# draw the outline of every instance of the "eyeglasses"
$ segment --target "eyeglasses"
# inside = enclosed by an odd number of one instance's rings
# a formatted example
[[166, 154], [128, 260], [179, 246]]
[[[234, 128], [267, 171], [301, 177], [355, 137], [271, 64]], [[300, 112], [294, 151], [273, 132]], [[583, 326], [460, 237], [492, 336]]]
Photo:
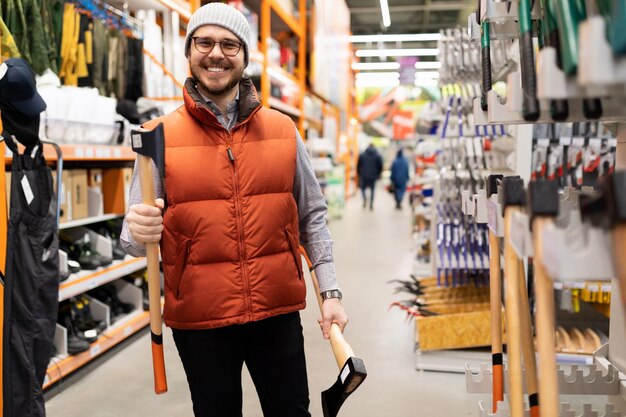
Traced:
[[232, 40], [226, 39], [220, 42], [218, 42], [210, 38], [206, 37], [192, 37], [195, 47], [197, 51], [203, 54], [208, 54], [212, 51], [216, 44], [219, 44], [222, 52], [225, 56], [232, 57], [236, 56], [239, 52], [243, 44], [239, 42]]

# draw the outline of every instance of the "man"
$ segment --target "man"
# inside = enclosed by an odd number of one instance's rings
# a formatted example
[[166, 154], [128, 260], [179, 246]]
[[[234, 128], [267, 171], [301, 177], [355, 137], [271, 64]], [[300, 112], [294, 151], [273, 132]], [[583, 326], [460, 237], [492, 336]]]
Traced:
[[409, 167], [407, 159], [403, 156], [403, 150], [399, 149], [391, 168], [391, 175], [390, 179], [393, 186], [396, 203], [396, 209], [400, 209], [402, 208], [401, 204], [403, 199], [410, 176], [409, 175]]
[[305, 289], [298, 246], [302, 242], [313, 263], [324, 299], [321, 326], [326, 339], [333, 322], [344, 328], [348, 320], [341, 303], [332, 260], [332, 243], [324, 218], [327, 209], [303, 143], [291, 119], [281, 113], [262, 107], [251, 81], [241, 76], [248, 63], [249, 26], [243, 15], [232, 7], [219, 3], [209, 3], [195, 12], [189, 21], [185, 49], [192, 75], [184, 84], [184, 105], [172, 113], [146, 124], [148, 129], [163, 121], [165, 129], [165, 168], [164, 191], [155, 177], [156, 195], [165, 195], [165, 200], [158, 198], [155, 207], [142, 204], [135, 174], [131, 188], [131, 206], [126, 216], [121, 241], [131, 255], [142, 256], [143, 243], [160, 241], [165, 283], [164, 321], [171, 329], [188, 379], [195, 416], [242, 416], [241, 369], [245, 362], [255, 384], [265, 416], [280, 417], [310, 416], [308, 388], [299, 311], [305, 306]]
[[370, 188], [370, 210], [374, 210], [373, 209], [375, 183], [379, 179], [382, 172], [383, 165], [382, 158], [372, 143], [370, 144], [366, 150], [360, 154], [357, 164], [357, 171], [363, 198], [363, 208], [366, 208], [367, 201], [366, 194], [366, 190]]

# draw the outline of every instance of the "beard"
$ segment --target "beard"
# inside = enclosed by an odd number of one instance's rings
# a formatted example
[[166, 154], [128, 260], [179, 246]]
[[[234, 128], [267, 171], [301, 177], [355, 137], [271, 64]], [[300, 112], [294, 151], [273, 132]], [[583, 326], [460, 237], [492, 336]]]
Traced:
[[[231, 91], [241, 80], [243, 76], [244, 68], [233, 68], [229, 61], [221, 60], [219, 61], [211, 61], [205, 64], [190, 66], [190, 68], [192, 75], [198, 83], [198, 87], [201, 88], [203, 92], [207, 93], [211, 96], [221, 96]], [[232, 72], [231, 76], [227, 83], [222, 87], [217, 88], [209, 86], [208, 84], [203, 81], [202, 74], [205, 71], [204, 66], [209, 67], [222, 67]]]

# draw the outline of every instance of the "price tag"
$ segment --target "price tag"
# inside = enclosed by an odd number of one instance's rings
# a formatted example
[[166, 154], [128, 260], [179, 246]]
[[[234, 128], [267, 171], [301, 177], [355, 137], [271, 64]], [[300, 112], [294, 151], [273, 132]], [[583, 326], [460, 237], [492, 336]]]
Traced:
[[608, 141], [609, 146], [612, 147], [616, 147], [617, 145], [617, 139], [615, 138], [610, 138]]
[[572, 142], [572, 138], [570, 137], [560, 137], [559, 141], [560, 145], [565, 146], [570, 146]]
[[105, 149], [101, 148], [97, 148], [95, 151], [97, 159], [98, 158], [104, 158], [105, 156]]
[[80, 147], [75, 147], [75, 156], [78, 158], [83, 158], [84, 156], [84, 148], [79, 146]]
[[125, 337], [126, 337], [130, 336], [133, 332], [133, 327], [131, 326], [126, 326], [123, 331]]
[[115, 158], [121, 158], [122, 156], [122, 152], [120, 148], [114, 148], [113, 153], [113, 154]]
[[583, 137], [573, 137], [572, 140], [572, 145], [581, 147], [584, 146], [585, 142], [585, 138]]
[[548, 147], [550, 144], [550, 139], [548, 138], [538, 138], [537, 141], [537, 146], [542, 147]]
[[88, 158], [93, 158], [95, 154], [94, 149], [90, 147], [89, 147], [85, 149], [85, 157]]

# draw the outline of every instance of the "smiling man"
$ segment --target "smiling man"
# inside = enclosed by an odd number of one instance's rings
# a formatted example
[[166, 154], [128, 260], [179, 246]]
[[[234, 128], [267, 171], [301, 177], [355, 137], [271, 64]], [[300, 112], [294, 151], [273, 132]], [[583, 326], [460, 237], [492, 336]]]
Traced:
[[242, 413], [241, 373], [244, 362], [253, 378], [265, 417], [309, 417], [309, 398], [302, 329], [299, 312], [305, 305], [305, 286], [298, 246], [303, 244], [313, 263], [323, 299], [321, 326], [324, 337], [328, 339], [331, 323], [337, 323], [343, 331], [348, 320], [343, 308], [334, 270], [331, 237], [325, 223], [327, 208], [304, 145], [292, 120], [279, 112], [262, 107], [252, 81], [242, 76], [249, 59], [248, 47], [250, 30], [245, 17], [236, 9], [221, 3], [209, 3], [196, 11], [189, 20], [185, 49], [192, 75], [184, 85], [184, 105], [172, 113], [145, 124], [150, 129], [163, 122], [165, 130], [165, 179], [154, 178], [158, 207], [142, 204], [136, 169], [131, 186], [130, 204], [121, 236], [122, 245], [132, 256], [145, 256], [145, 243], [161, 241], [165, 293], [164, 322], [170, 327], [186, 373], [196, 416], [240, 417]]

